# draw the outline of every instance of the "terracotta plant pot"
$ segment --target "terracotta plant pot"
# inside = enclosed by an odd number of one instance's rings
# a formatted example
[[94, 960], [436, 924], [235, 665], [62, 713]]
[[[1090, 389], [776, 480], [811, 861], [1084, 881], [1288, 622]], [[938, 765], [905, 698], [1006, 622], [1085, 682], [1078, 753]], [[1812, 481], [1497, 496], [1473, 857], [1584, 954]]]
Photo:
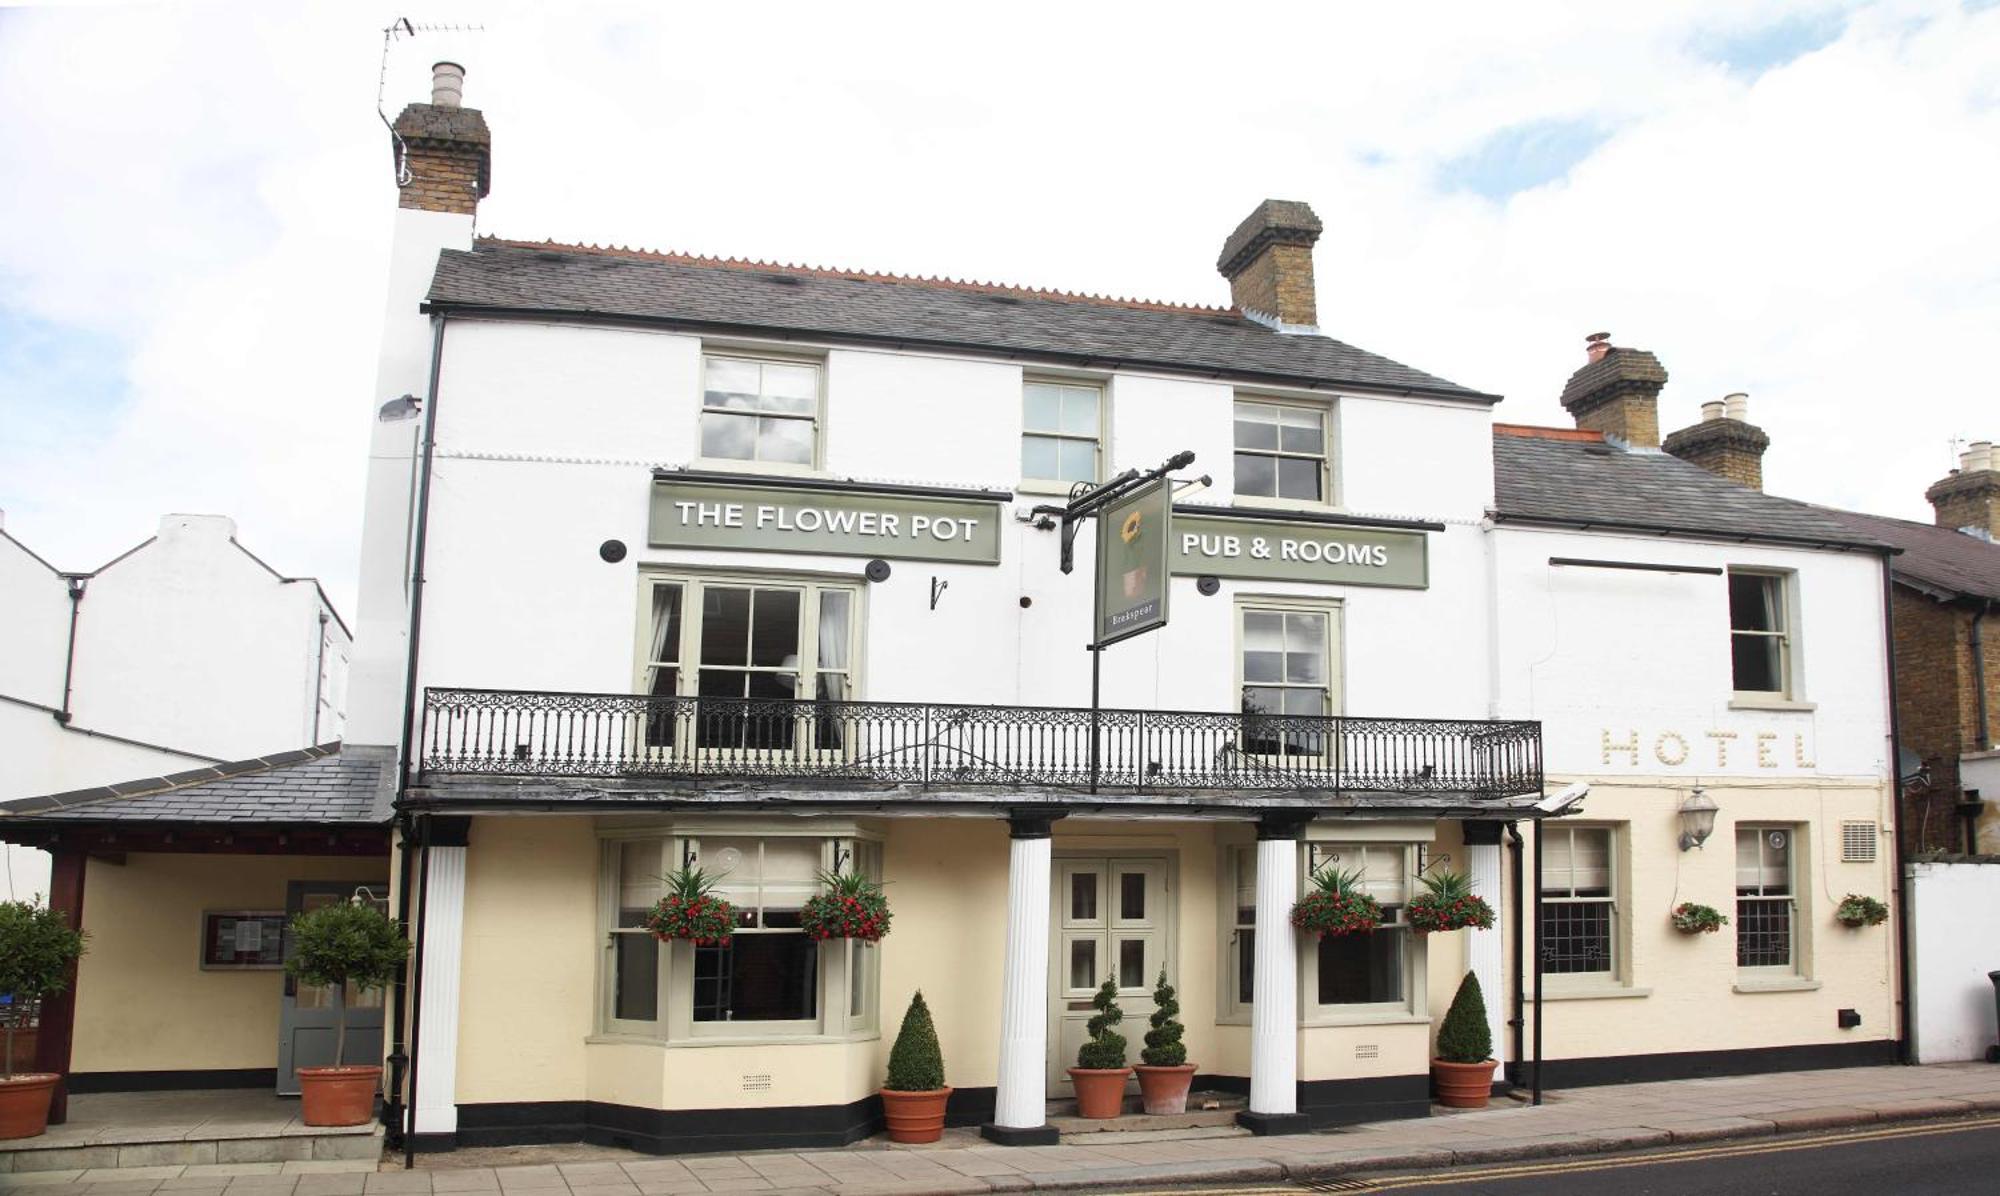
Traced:
[[1144, 1113], [1152, 1115], [1184, 1114], [1191, 1083], [1197, 1067], [1193, 1064], [1156, 1066], [1140, 1064], [1135, 1067], [1141, 1090]]
[[301, 1084], [301, 1120], [307, 1126], [347, 1126], [363, 1124], [373, 1118], [375, 1098], [379, 1089], [382, 1070], [379, 1066], [344, 1066], [321, 1068], [301, 1068], [298, 1072]]
[[940, 1140], [944, 1126], [946, 1106], [953, 1089], [948, 1086], [934, 1090], [912, 1091], [880, 1090], [886, 1126], [891, 1141], [901, 1143], [931, 1143]]
[[1118, 1117], [1122, 1111], [1126, 1083], [1132, 1073], [1131, 1067], [1112, 1069], [1069, 1068], [1068, 1073], [1074, 1085], [1080, 1118], [1107, 1119]]
[[1431, 1062], [1432, 1076], [1439, 1104], [1449, 1108], [1483, 1108], [1488, 1105], [1491, 1093], [1493, 1074], [1497, 1066], [1497, 1060], [1487, 1060], [1477, 1063], [1455, 1063], [1433, 1058]]
[[18, 1074], [7, 1080], [0, 1080], [0, 1140], [32, 1137], [45, 1133], [53, 1088], [60, 1076], [51, 1073]]

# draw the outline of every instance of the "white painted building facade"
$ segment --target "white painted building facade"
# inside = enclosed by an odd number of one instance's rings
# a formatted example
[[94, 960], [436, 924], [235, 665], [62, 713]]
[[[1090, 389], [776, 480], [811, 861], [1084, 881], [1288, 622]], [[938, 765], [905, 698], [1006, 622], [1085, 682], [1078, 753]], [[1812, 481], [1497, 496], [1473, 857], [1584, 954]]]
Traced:
[[[0, 705], [0, 754], [10, 762], [0, 780], [0, 801], [90, 788], [272, 754], [342, 737], [350, 633], [313, 579], [284, 577], [236, 542], [234, 522], [222, 516], [173, 514], [162, 518], [157, 534], [94, 571], [63, 571], [0, 530]], [[27, 899], [47, 892], [49, 873], [46, 853], [8, 846], [8, 898]]]

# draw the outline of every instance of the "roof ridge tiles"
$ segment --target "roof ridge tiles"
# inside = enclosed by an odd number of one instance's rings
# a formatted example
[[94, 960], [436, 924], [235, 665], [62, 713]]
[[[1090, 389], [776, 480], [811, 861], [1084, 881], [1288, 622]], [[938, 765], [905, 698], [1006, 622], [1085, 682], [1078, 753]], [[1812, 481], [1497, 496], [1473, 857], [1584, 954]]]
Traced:
[[476, 238], [475, 247], [494, 247], [589, 254], [738, 270], [792, 273], [803, 276], [943, 288], [975, 293], [995, 294], [1141, 310], [1208, 315], [1240, 315], [1238, 308], [1137, 298], [997, 282], [950, 278], [944, 275], [922, 275], [763, 260], [746, 257], [728, 257], [635, 247], [559, 242], [552, 239], [533, 241], [487, 235]]

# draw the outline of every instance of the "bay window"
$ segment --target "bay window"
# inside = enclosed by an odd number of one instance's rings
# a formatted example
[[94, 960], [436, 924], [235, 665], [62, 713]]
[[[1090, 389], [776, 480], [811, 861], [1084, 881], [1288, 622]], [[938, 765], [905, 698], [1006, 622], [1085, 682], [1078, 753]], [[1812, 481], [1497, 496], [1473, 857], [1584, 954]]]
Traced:
[[1328, 1012], [1355, 1007], [1384, 1007], [1407, 1010], [1410, 990], [1408, 976], [1412, 932], [1406, 916], [1411, 884], [1413, 847], [1397, 843], [1312, 843], [1308, 845], [1308, 878], [1321, 867], [1359, 874], [1360, 890], [1375, 898], [1381, 908], [1380, 924], [1374, 932], [1321, 938], [1309, 948], [1314, 955], [1308, 986], [1308, 1008]]

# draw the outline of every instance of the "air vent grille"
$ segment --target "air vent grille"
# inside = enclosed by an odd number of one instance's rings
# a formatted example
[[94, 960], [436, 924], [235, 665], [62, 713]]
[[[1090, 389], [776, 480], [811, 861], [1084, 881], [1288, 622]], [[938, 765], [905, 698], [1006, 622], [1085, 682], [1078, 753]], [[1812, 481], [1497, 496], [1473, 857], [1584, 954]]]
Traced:
[[1871, 863], [1877, 859], [1878, 841], [1879, 836], [1877, 823], [1870, 821], [1844, 821], [1842, 825], [1842, 862]]

